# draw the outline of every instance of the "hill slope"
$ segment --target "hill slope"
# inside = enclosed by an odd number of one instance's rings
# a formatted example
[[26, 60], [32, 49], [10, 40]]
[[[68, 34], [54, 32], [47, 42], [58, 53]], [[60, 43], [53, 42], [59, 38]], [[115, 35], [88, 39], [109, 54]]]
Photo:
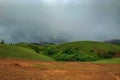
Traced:
[[21, 42], [19, 43], [14, 44], [14, 45], [27, 48], [34, 50], [36, 53], [44, 53], [46, 51], [46, 47], [44, 46], [34, 44], [30, 43]]
[[116, 45], [119, 45], [120, 47], [120, 39], [113, 39], [111, 40], [107, 40], [104, 42], [114, 44]]
[[[58, 61], [97, 61], [97, 60], [113, 58], [120, 57], [120, 46], [119, 46], [112, 44], [102, 42], [88, 41], [79, 41], [75, 42], [71, 42], [62, 44], [55, 45], [52, 45], [42, 46], [29, 43], [20, 43], [12, 45], [0, 44], [0, 57], [16, 58], [23, 59], [35, 60], [52, 61], [54, 59]], [[48, 56], [50, 57], [47, 57]]]
[[101, 59], [111, 58], [116, 57], [120, 57], [120, 46], [115, 45], [102, 42], [88, 41], [79, 41], [77, 42], [73, 42], [62, 44], [57, 45], [53, 46], [50, 48], [49, 48], [47, 53], [48, 53], [47, 55], [51, 56], [55, 59], [58, 60], [69, 61], [73, 60], [71, 61], [95, 61]]
[[[117, 52], [115, 51], [119, 51], [120, 50], [120, 46], [118, 46], [111, 44], [102, 42], [88, 41], [79, 41], [77, 42], [66, 43], [64, 44], [58, 45], [58, 47], [56, 45], [56, 48], [60, 47], [63, 49], [68, 48], [75, 48], [79, 50], [79, 51], [83, 51], [85, 53], [91, 53], [92, 52], [92, 54], [95, 50], [95, 52], [104, 53], [108, 51], [112, 51], [110, 50]], [[92, 49], [93, 51], [91, 51]]]
[[35, 60], [48, 61], [53, 61], [53, 59], [44, 55], [40, 54], [38, 54], [33, 50], [31, 49], [18, 46], [11, 45], [13, 46], [5, 44], [0, 44], [0, 58], [11, 58], [22, 59], [31, 60]]

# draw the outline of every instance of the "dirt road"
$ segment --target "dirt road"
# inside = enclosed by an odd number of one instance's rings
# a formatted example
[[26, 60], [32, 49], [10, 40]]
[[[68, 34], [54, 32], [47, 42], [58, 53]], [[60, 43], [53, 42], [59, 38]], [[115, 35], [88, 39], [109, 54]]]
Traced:
[[74, 62], [47, 62], [31, 61], [18, 60], [4, 59], [0, 59], [0, 80], [120, 80], [120, 65], [101, 64], [86, 63]]

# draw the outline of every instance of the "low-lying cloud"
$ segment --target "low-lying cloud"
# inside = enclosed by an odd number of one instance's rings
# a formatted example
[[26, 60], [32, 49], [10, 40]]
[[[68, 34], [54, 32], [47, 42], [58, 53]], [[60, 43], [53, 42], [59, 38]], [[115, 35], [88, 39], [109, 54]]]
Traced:
[[15, 42], [26, 41], [30, 42], [41, 41], [47, 41], [52, 42], [62, 40], [68, 41], [87, 40], [100, 40], [98, 41], [116, 38], [120, 39], [120, 1], [118, 0], [8, 0], [0, 0], [0, 39], [4, 39], [8, 42]]

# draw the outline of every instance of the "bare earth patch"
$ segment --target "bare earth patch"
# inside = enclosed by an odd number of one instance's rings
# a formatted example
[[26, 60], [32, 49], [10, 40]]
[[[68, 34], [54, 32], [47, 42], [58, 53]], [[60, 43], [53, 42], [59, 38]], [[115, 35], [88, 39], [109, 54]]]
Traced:
[[104, 64], [98, 64], [88, 63], [72, 62], [48, 62], [32, 61], [19, 60], [7, 59], [0, 59], [0, 80], [120, 80], [120, 65]]

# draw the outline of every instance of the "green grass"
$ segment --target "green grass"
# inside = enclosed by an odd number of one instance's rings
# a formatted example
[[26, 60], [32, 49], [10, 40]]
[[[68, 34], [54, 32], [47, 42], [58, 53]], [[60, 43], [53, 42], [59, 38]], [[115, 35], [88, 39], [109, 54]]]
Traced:
[[[99, 51], [97, 52], [101, 51], [105, 52], [111, 50], [115, 51], [120, 50], [120, 46], [110, 44], [102, 42], [90, 41], [80, 41], [76, 42], [67, 43], [59, 45], [58, 44], [58, 47], [62, 49], [69, 48], [78, 48], [79, 50], [84, 52], [85, 53], [90, 53], [90, 50]], [[57, 47], [57, 46], [56, 46], [56, 47]]]
[[111, 59], [106, 59], [94, 62], [95, 63], [100, 63], [113, 64], [120, 64], [120, 58], [115, 58]]
[[[21, 59], [36, 60], [49, 61], [53, 61], [53, 59], [54, 59], [58, 61], [83, 61], [85, 62], [90, 61], [94, 61], [102, 59], [114, 58], [115, 56], [116, 55], [120, 57], [120, 54], [117, 52], [120, 52], [120, 46], [115, 45], [107, 43], [102, 42], [90, 41], [75, 41], [77, 42], [72, 42], [61, 44], [53, 45], [41, 46], [33, 44], [21, 42], [22, 43], [13, 44], [12, 46], [10, 45], [4, 44], [0, 44], [0, 57], [2, 58], [6, 57], [4, 58], [16, 58]], [[112, 52], [113, 52], [112, 56], [111, 53]], [[110, 54], [107, 53], [109, 53], [110, 51]], [[105, 56], [110, 56], [108, 57]]]
[[14, 45], [27, 48], [34, 50], [37, 54], [38, 53], [42, 54], [46, 52], [47, 46], [43, 46], [37, 45], [30, 43], [21, 42], [19, 43], [14, 44]]
[[13, 45], [12, 46], [10, 45], [4, 44], [0, 44], [0, 58], [12, 58], [19, 59], [30, 60], [34, 60], [47, 61], [55, 61], [51, 58], [41, 54], [37, 54], [34, 50], [27, 48]]
[[[75, 52], [80, 53], [90, 54], [93, 53], [102, 53], [103, 54], [108, 52], [109, 51], [114, 51], [115, 52], [120, 51], [120, 46], [115, 45], [107, 43], [102, 42], [90, 41], [75, 41], [77, 42], [72, 42], [61, 44], [49, 46], [45, 47], [46, 46], [40, 46], [28, 43], [25, 43], [23, 42], [15, 44], [17, 46], [19, 46], [35, 50], [35, 48], [38, 48], [40, 51], [40, 53], [46, 53], [46, 50], [48, 50], [52, 48], [53, 53], [54, 52], [58, 52], [56, 53], [61, 52], [62, 52], [66, 50], [67, 49], [71, 50], [75, 50]], [[74, 54], [74, 51], [73, 52]]]
[[[70, 61], [68, 60], [72, 61], [70, 60], [75, 61], [95, 61], [100, 59], [109, 58], [106, 56], [108, 56], [112, 57], [111, 58], [116, 56], [114, 55], [116, 55], [119, 50], [120, 52], [120, 46], [115, 45], [107, 43], [102, 42], [90, 41], [78, 41], [76, 42], [72, 42], [61, 44], [55, 45], [48, 49], [48, 55], [52, 56], [52, 57], [57, 60]], [[116, 53], [112, 55], [112, 56], [107, 53], [109, 52], [113, 52]]]
[[[78, 51], [76, 52], [89, 53], [105, 53], [109, 51], [113, 51], [117, 52], [115, 51], [120, 51], [120, 46], [115, 45], [102, 42], [88, 41], [79, 41], [77, 42], [72, 42], [58, 45], [55, 46], [54, 49], [60, 51], [64, 50], [68, 48], [72, 49], [76, 49]], [[93, 52], [90, 51], [93, 50]]]

